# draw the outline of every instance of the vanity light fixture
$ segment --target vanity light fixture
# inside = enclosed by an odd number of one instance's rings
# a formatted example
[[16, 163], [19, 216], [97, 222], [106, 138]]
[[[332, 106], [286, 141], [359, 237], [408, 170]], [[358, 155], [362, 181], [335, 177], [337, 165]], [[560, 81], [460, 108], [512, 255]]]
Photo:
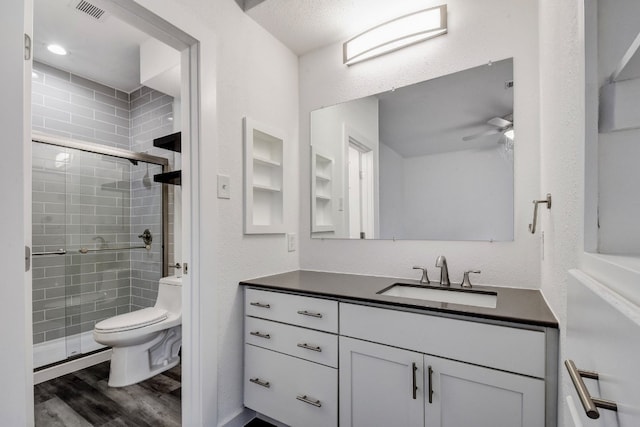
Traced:
[[350, 65], [379, 56], [447, 33], [447, 4], [422, 10], [405, 15], [376, 26], [350, 39], [343, 44], [343, 64]]

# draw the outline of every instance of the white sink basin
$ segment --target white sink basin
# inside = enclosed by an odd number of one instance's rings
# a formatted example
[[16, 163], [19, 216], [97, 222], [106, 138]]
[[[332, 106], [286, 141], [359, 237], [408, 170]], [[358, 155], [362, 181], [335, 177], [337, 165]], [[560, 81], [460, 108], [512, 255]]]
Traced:
[[497, 303], [497, 293], [488, 291], [466, 290], [443, 288], [437, 288], [406, 284], [396, 284], [379, 292], [377, 294], [388, 296], [448, 303], [490, 308], [495, 308]]

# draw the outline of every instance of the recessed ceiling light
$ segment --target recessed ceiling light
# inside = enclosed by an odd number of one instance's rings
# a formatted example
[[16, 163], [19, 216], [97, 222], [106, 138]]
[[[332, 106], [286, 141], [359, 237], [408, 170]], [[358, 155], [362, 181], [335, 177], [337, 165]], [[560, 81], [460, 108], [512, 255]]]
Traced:
[[67, 52], [65, 48], [59, 45], [55, 44], [51, 44], [47, 46], [47, 49], [51, 52], [58, 55], [67, 55]]

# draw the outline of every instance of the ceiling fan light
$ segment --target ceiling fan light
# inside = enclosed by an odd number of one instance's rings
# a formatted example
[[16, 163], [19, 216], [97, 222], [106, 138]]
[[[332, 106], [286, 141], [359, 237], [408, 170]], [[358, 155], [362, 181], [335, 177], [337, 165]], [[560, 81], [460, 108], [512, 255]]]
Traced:
[[354, 37], [343, 44], [343, 64], [350, 65], [379, 56], [447, 33], [447, 8], [446, 4], [405, 15], [374, 27]]

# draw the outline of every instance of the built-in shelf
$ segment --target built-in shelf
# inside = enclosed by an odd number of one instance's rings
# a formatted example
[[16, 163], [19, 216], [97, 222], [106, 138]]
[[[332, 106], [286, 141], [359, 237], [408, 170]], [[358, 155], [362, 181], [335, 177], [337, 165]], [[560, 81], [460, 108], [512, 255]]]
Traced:
[[335, 230], [333, 218], [333, 163], [333, 159], [320, 153], [312, 146], [312, 232], [330, 232]]
[[176, 185], [181, 185], [181, 171], [173, 171], [154, 175], [154, 182]]
[[180, 153], [181, 151], [181, 132], [177, 132], [172, 134], [157, 138], [153, 140], [154, 147], [156, 147]]
[[272, 192], [281, 192], [281, 188], [277, 187], [263, 185], [257, 184], [253, 184], [253, 188], [254, 190]]
[[254, 156], [253, 161], [258, 164], [273, 167], [281, 167], [281, 162], [272, 160], [272, 159], [263, 158], [258, 156]]
[[245, 116], [244, 123], [245, 167], [245, 234], [269, 234], [285, 232], [285, 214], [284, 203], [286, 192], [284, 178], [285, 164], [284, 160], [285, 150], [285, 139], [281, 131], [270, 126], [259, 123]]
[[[181, 132], [178, 132], [154, 139], [153, 142], [154, 147], [156, 147], [180, 153], [181, 151]], [[154, 182], [156, 182], [173, 185], [181, 185], [181, 171], [178, 170], [154, 175]]]

